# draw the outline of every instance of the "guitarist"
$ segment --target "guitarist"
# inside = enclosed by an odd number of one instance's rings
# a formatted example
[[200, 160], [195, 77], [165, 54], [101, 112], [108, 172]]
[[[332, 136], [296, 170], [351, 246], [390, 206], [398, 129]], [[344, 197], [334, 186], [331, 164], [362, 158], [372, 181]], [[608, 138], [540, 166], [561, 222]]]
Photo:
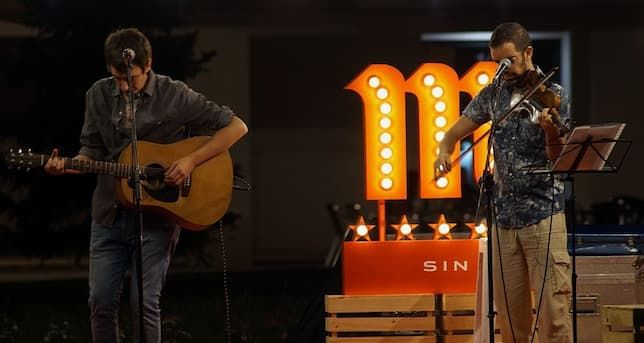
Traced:
[[[152, 49], [147, 37], [135, 27], [115, 31], [106, 38], [104, 48], [107, 70], [112, 76], [96, 81], [86, 93], [86, 110], [80, 138], [81, 148], [75, 159], [116, 161], [120, 153], [131, 141], [132, 115], [129, 111], [128, 86], [123, 51], [133, 49], [132, 88], [134, 92], [134, 106], [138, 139], [167, 145], [184, 139], [187, 132], [202, 135], [212, 135], [212, 139], [193, 152], [177, 160], [168, 169], [164, 177], [167, 183], [180, 185], [196, 166], [228, 149], [248, 131], [247, 126], [230, 108], [216, 104], [183, 83], [152, 71]], [[135, 276], [138, 238], [135, 224], [136, 212], [119, 207], [115, 193], [116, 178], [106, 175], [99, 175], [92, 201], [92, 219], [89, 258], [89, 302], [93, 342], [119, 342], [118, 315], [124, 275], [129, 268]], [[159, 300], [171, 257], [179, 238], [180, 228], [170, 220], [145, 212], [142, 259], [144, 299], [144, 329], [147, 343], [161, 342], [161, 329]], [[55, 175], [79, 172], [67, 169], [55, 148], [45, 167], [47, 173]], [[131, 284], [130, 300], [134, 318], [138, 318], [138, 292], [134, 280]], [[133, 320], [135, 341], [139, 341], [138, 320]]]

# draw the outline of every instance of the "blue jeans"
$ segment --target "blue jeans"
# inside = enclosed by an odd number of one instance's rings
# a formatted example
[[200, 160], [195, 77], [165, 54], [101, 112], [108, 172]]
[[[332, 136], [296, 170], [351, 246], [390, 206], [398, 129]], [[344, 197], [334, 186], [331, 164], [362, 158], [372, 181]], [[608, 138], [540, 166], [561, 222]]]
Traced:
[[[135, 342], [139, 342], [138, 292], [136, 278], [136, 254], [138, 250], [138, 239], [135, 229], [136, 215], [132, 212], [120, 211], [112, 225], [103, 225], [92, 222], [89, 257], [89, 301], [92, 336], [95, 343], [112, 343], [119, 342], [118, 316], [123, 283], [127, 269], [131, 270], [130, 295]], [[143, 283], [144, 329], [147, 343], [161, 342], [161, 326], [159, 302], [170, 260], [179, 238], [180, 228], [171, 223], [147, 220], [150, 216], [144, 216], [142, 267], [143, 267]]]

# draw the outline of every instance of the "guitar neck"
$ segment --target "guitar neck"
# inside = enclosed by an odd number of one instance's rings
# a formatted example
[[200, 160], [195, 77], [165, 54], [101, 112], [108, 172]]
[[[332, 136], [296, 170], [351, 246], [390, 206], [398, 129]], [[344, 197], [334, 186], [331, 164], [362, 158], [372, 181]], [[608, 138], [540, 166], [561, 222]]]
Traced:
[[[65, 169], [68, 169], [80, 171], [84, 173], [92, 173], [96, 174], [109, 175], [121, 178], [126, 178], [130, 176], [132, 172], [132, 167], [133, 166], [119, 163], [99, 161], [67, 158], [63, 158]], [[47, 155], [45, 159], [46, 162]]]

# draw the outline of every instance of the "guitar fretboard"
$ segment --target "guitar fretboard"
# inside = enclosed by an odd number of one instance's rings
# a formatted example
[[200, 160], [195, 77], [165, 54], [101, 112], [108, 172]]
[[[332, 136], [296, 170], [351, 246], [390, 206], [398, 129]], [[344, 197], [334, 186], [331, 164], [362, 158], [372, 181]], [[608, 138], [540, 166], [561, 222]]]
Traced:
[[72, 169], [87, 173], [105, 174], [122, 178], [126, 178], [130, 176], [132, 172], [132, 166], [124, 164], [111, 162], [65, 158], [63, 158], [65, 167], [67, 169]]

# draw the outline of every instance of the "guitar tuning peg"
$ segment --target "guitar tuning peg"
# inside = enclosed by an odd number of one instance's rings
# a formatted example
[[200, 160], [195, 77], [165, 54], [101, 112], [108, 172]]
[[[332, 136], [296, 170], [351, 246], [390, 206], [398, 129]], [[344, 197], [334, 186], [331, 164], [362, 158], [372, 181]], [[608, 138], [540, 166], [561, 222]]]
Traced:
[[12, 148], [8, 151], [11, 153], [15, 152], [14, 151], [14, 149]]
[[25, 171], [28, 172], [29, 172], [31, 168], [29, 167], [27, 167]]
[[22, 154], [22, 150], [20, 147], [18, 150], [18, 154]]

